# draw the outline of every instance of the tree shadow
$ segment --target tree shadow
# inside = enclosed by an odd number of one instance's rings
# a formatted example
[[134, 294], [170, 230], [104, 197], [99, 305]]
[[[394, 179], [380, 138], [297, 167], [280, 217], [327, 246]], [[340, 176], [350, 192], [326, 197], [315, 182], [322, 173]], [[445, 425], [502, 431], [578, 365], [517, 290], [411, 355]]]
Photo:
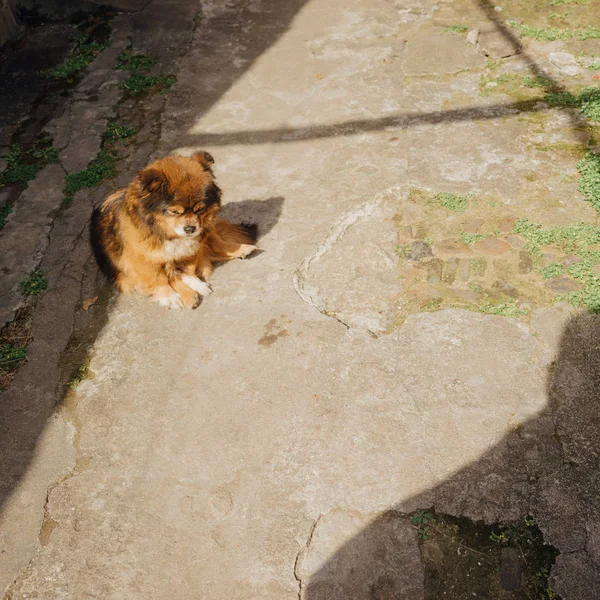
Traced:
[[[434, 510], [455, 515], [480, 516], [490, 510], [506, 522], [527, 514], [533, 515], [544, 535], [544, 541], [560, 550], [550, 580], [551, 587], [565, 598], [588, 600], [597, 599], [600, 593], [600, 508], [598, 500], [600, 475], [600, 316], [580, 313], [567, 323], [562, 333], [556, 359], [549, 369], [547, 383], [547, 406], [542, 412], [508, 435], [477, 461], [454, 474], [435, 487], [397, 504], [336, 551], [303, 587], [302, 600], [418, 600], [424, 591], [409, 588], [415, 577], [406, 581], [406, 571], [415, 568], [414, 557], [418, 555], [416, 530], [402, 539], [397, 533], [399, 520], [409, 527], [406, 514], [416, 507], [427, 508], [433, 504]], [[425, 583], [425, 599], [437, 599]], [[447, 587], [447, 598], [458, 599]], [[501, 598], [518, 598], [522, 596], [505, 595]], [[422, 586], [423, 576], [421, 572], [417, 577]], [[498, 584], [501, 573], [494, 573]]]

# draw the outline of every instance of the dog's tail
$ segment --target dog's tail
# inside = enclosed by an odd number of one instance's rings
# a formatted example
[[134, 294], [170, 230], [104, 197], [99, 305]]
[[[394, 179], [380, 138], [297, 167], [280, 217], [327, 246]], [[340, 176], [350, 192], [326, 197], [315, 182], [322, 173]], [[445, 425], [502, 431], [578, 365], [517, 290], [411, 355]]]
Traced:
[[229, 243], [246, 244], [255, 245], [258, 239], [258, 226], [255, 224], [249, 224], [245, 223], [239, 224], [233, 224], [224, 220], [218, 220], [215, 225], [215, 229], [217, 234], [223, 242]]

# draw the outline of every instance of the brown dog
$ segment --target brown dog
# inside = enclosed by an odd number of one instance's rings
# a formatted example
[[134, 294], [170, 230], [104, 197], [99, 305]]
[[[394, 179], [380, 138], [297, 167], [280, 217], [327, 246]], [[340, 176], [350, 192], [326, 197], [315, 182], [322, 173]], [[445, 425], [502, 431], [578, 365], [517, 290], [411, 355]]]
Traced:
[[108, 197], [100, 208], [93, 211], [91, 226], [91, 237], [98, 264], [124, 294], [135, 290], [150, 296], [162, 305], [172, 308], [196, 308], [212, 290], [206, 281], [211, 274], [214, 263], [249, 256], [256, 248], [256, 230], [255, 226], [235, 225], [217, 218], [221, 204], [221, 191], [215, 182], [211, 166], [215, 161], [207, 152], [199, 152], [190, 157], [172, 156], [158, 160], [141, 171], [128, 187], [120, 190]]

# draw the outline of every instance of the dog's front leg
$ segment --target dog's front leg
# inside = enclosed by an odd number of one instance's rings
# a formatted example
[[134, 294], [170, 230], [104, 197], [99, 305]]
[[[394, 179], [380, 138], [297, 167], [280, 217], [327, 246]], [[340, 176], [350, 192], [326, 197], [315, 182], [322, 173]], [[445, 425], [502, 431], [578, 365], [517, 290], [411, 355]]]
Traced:
[[202, 301], [203, 296], [209, 295], [212, 291], [210, 285], [205, 282], [200, 280], [195, 274], [194, 264], [182, 266], [170, 266], [166, 269], [171, 287], [177, 292], [186, 308], [195, 309]]

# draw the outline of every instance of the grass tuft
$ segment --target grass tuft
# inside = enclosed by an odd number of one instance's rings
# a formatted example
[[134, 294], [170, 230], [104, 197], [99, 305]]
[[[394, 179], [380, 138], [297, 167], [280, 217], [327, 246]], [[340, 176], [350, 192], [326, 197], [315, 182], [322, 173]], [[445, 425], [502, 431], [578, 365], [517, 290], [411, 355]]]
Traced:
[[469, 196], [465, 195], [461, 196], [444, 192], [436, 194], [433, 198], [433, 200], [436, 204], [454, 212], [464, 212], [468, 207]]
[[509, 317], [513, 317], [524, 316], [528, 314], [528, 310], [520, 309], [516, 304], [515, 300], [497, 304], [489, 304], [478, 307], [478, 311], [486, 314], [499, 315]]
[[589, 152], [577, 165], [580, 176], [578, 186], [579, 190], [587, 201], [591, 203], [595, 209], [600, 215], [600, 154]]
[[103, 149], [99, 151], [96, 158], [90, 162], [87, 168], [81, 171], [67, 175], [65, 182], [63, 203], [63, 207], [69, 207], [75, 194], [82, 189], [94, 187], [100, 184], [102, 181], [113, 178], [116, 174], [116, 167], [117, 157]]
[[78, 74], [90, 64], [103, 49], [107, 47], [108, 42], [101, 43], [94, 41], [86, 34], [77, 33], [72, 39], [77, 43], [63, 63], [55, 68], [45, 72], [47, 77], [57, 80], [72, 82]]
[[47, 289], [47, 282], [40, 270], [36, 269], [24, 280], [20, 282], [19, 286], [22, 295], [27, 296], [38, 295]]
[[509, 25], [518, 31], [520, 37], [527, 37], [535, 39], [539, 41], [546, 41], [567, 40], [574, 39], [582, 41], [590, 39], [596, 39], [600, 38], [600, 28], [592, 25], [577, 29], [570, 29], [568, 28], [562, 29], [554, 27], [545, 28], [541, 28], [529, 26], [513, 21], [508, 21]]

